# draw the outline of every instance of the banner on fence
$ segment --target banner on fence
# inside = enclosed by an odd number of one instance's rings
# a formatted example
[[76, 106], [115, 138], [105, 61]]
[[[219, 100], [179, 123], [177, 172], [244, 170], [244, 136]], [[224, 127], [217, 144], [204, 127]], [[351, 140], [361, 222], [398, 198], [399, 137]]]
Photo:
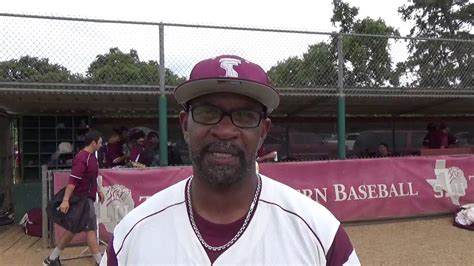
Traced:
[[[461, 205], [474, 202], [474, 156], [456, 157], [441, 156], [437, 157], [414, 157], [353, 160], [260, 164], [261, 173], [290, 186], [328, 208], [342, 221], [354, 221], [440, 214], [454, 211]], [[100, 207], [99, 219], [102, 239], [108, 239], [116, 224], [131, 210], [159, 191], [191, 175], [191, 167], [166, 167], [149, 169], [101, 169], [99, 172], [102, 177], [102, 188], [105, 195], [105, 201]], [[54, 172], [54, 192], [66, 185], [69, 172]], [[61, 230], [56, 226], [56, 238], [61, 234]]]

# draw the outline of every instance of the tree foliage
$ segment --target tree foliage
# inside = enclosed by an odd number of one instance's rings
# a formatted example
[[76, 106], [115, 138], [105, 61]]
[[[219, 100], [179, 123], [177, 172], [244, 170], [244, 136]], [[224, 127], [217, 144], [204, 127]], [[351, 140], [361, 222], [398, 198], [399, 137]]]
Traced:
[[[474, 84], [474, 77], [472, 74], [474, 71], [474, 47], [473, 42], [467, 42], [412, 40], [409, 46], [410, 56], [404, 66], [406, 74], [418, 77], [412, 81], [411, 86], [432, 87], [472, 87]], [[398, 9], [404, 21], [412, 21], [415, 23], [410, 32], [410, 36], [416, 37], [431, 38], [458, 39], [474, 40], [472, 32], [474, 21], [474, 3], [467, 0], [416, 0], [408, 5], [404, 5]]]
[[341, 33], [348, 33], [352, 32], [352, 31], [357, 14], [358, 16], [359, 9], [356, 7], [352, 7], [348, 4], [341, 1], [334, 1], [333, 4], [333, 15], [331, 19], [332, 24], [334, 25], [338, 25]]
[[[389, 38], [385, 37], [374, 37], [362, 36], [344, 35], [343, 40], [344, 70], [344, 82], [345, 86], [354, 87], [378, 87], [385, 86], [390, 84], [394, 85], [398, 85], [398, 78], [396, 70], [393, 65], [390, 50]], [[366, 18], [354, 22], [351, 28], [353, 33], [362, 34], [367, 34], [391, 36], [398, 36], [399, 32], [392, 27], [388, 26], [382, 19], [375, 20], [370, 18]]]
[[302, 59], [295, 57], [291, 57], [279, 63], [268, 71], [270, 77], [275, 86], [284, 87], [324, 87], [335, 86], [337, 77], [336, 67], [334, 57], [329, 45], [322, 42], [311, 46], [310, 46], [307, 52], [304, 54]]
[[[376, 20], [368, 17], [363, 19], [357, 19], [358, 12], [358, 8], [352, 7], [348, 4], [342, 1], [338, 1], [334, 3], [333, 16], [331, 19], [332, 24], [339, 27], [341, 34], [348, 34], [343, 36], [344, 80], [344, 85], [348, 87], [377, 87], [389, 85], [398, 85], [398, 77], [390, 55], [390, 49], [389, 38], [385, 37], [374, 37], [355, 35], [350, 35], [351, 33], [390, 36], [399, 36], [399, 32], [394, 28], [388, 25], [380, 18]], [[333, 38], [332, 42], [335, 50], [337, 46], [337, 39]]]
[[[142, 85], [149, 84], [159, 84], [159, 66], [158, 62], [151, 60], [147, 62], [140, 61], [137, 51], [131, 49], [129, 53], [123, 53], [117, 48], [111, 48], [108, 53], [102, 55], [98, 55], [88, 68], [87, 75], [90, 82], [96, 83], [119, 84], [138, 84]], [[176, 85], [184, 81], [186, 79], [175, 74], [170, 70], [166, 68], [165, 71], [165, 83], [168, 85]]]
[[50, 63], [48, 58], [41, 58], [26, 56], [24, 56], [19, 59], [13, 59], [8, 61], [0, 62], [0, 73], [2, 81], [29, 82], [76, 82], [81, 79], [80, 75], [73, 74], [66, 68], [60, 65]]
[[[370, 86], [385, 86], [389, 84], [397, 85], [399, 75], [392, 63], [390, 52], [389, 38], [378, 38], [354, 35], [344, 35], [343, 40], [344, 68], [344, 84], [349, 87]], [[327, 43], [322, 42], [309, 46], [308, 51], [301, 57], [291, 57], [278, 63], [269, 70], [269, 75], [276, 86], [307, 87], [335, 87], [337, 83], [337, 36], [333, 35]], [[357, 19], [358, 9], [341, 1], [335, 3], [333, 15], [331, 19], [332, 23], [339, 28], [342, 35], [351, 33], [395, 36], [399, 35], [398, 31], [388, 25], [381, 19], [376, 20], [369, 18]]]
[[[98, 55], [94, 61], [89, 66], [86, 78], [79, 74], [73, 74], [66, 68], [60, 65], [50, 63], [49, 59], [26, 56], [8, 61], [0, 62], [0, 69], [1, 81], [45, 82], [57, 83], [64, 82], [72, 82], [70, 83], [85, 82], [107, 84], [131, 84], [140, 85], [151, 84], [158, 85], [160, 80], [159, 76], [159, 64], [155, 61], [144, 62], [139, 60], [138, 54], [134, 49], [127, 53], [123, 53], [117, 48], [112, 48], [109, 52], [103, 55]], [[186, 79], [177, 75], [169, 69], [165, 68], [165, 84], [170, 85], [177, 85]]]

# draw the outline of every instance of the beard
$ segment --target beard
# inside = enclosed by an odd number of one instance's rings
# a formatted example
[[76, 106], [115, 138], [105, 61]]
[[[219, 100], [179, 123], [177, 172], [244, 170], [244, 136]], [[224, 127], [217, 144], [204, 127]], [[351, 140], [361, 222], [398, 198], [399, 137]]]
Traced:
[[[245, 176], [250, 174], [254, 171], [255, 157], [250, 156], [246, 157], [244, 151], [237, 146], [227, 141], [216, 141], [218, 142], [209, 143], [200, 150], [191, 148], [189, 149], [190, 157], [197, 172], [198, 176], [208, 183], [210, 185], [214, 187], [229, 187], [240, 182]], [[205, 158], [208, 153], [211, 153], [215, 151], [225, 151], [237, 156], [239, 159], [239, 165], [218, 165], [209, 163]]]

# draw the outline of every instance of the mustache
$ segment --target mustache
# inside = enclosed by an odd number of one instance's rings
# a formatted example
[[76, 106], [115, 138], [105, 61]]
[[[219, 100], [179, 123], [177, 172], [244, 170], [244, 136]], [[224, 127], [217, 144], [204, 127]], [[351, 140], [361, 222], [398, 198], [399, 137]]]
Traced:
[[229, 153], [234, 155], [243, 156], [244, 153], [242, 149], [236, 145], [230, 142], [226, 141], [218, 141], [207, 144], [202, 150], [202, 152], [214, 152]]

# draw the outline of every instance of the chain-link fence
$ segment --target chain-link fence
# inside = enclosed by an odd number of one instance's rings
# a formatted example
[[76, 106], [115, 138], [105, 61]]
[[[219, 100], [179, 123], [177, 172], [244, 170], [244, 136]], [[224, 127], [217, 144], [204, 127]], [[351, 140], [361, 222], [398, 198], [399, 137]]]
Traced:
[[[1, 81], [90, 83], [101, 84], [129, 84], [144, 85], [159, 84], [159, 23], [130, 22], [14, 15], [0, 14], [0, 65]], [[167, 85], [174, 85], [186, 79], [193, 65], [200, 60], [221, 54], [236, 54], [260, 64], [267, 71], [277, 88], [336, 88], [338, 83], [337, 34], [316, 32], [168, 24], [162, 24], [164, 28], [164, 54]], [[422, 90], [437, 88], [464, 89], [473, 87], [474, 76], [474, 40], [437, 40], [354, 34], [344, 34], [342, 38], [344, 88], [416, 88]]]
[[[114, 89], [117, 94], [133, 90], [146, 96], [157, 95], [160, 82], [160, 60], [164, 62], [166, 86], [172, 87], [187, 79], [194, 64], [201, 60], [222, 54], [235, 54], [257, 63], [265, 69], [282, 96], [281, 106], [275, 113], [275, 121], [286, 129], [313, 133], [317, 135], [312, 138], [322, 142], [334, 141], [337, 125], [335, 120], [338, 92], [341, 88], [346, 97], [347, 113], [347, 133], [354, 133], [366, 130], [382, 130], [406, 129], [423, 131], [429, 118], [406, 121], [401, 118], [396, 119], [362, 120], [356, 118], [360, 115], [380, 115], [391, 118], [413, 113], [434, 114], [433, 110], [449, 111], [453, 114], [474, 114], [470, 108], [474, 103], [474, 40], [451, 40], [303, 31], [176, 24], [65, 18], [22, 15], [0, 14], [0, 86], [6, 87], [21, 84], [31, 84], [41, 89], [57, 85], [63, 85], [72, 91], [92, 87], [96, 88], [95, 92]], [[460, 132], [471, 132], [464, 119], [450, 124]], [[137, 110], [157, 111], [155, 102], [144, 99], [140, 104], [146, 107]], [[169, 104], [170, 114], [177, 115], [177, 111]], [[395, 151], [397, 142], [383, 139], [391, 144]], [[324, 117], [316, 121], [305, 117]], [[293, 120], [287, 118], [296, 116], [300, 118]], [[160, 35], [160, 27], [164, 34]]]
[[28, 17], [10, 16], [2, 16], [0, 20], [0, 29], [2, 38], [0, 40], [1, 81], [44, 82], [56, 83], [61, 82], [75, 83], [136, 84], [151, 84], [156, 83], [158, 78], [159, 42], [158, 27], [154, 25], [114, 23], [101, 23], [82, 20], [56, 19], [44, 19]]
[[466, 40], [430, 39], [399, 37], [389, 37], [355, 34], [344, 35], [343, 45], [345, 66], [344, 73], [344, 83], [346, 87], [373, 88], [388, 87], [418, 89], [422, 91], [433, 89], [444, 89], [459, 90], [472, 88], [474, 84], [474, 40]]

